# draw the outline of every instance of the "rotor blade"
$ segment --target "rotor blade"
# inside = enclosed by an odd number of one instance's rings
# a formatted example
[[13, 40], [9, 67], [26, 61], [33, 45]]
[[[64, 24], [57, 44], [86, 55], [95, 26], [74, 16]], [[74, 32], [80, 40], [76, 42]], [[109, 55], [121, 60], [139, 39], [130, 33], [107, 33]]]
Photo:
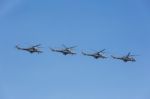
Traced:
[[104, 49], [99, 52], [103, 52], [107, 49]]
[[44, 47], [38, 46], [36, 47], [38, 48], [42, 48]]
[[70, 49], [71, 50], [75, 48], [76, 47], [78, 46], [67, 47], [67, 46], [63, 44], [62, 46], [66, 49]]
[[42, 45], [40, 44], [32, 46], [33, 47], [38, 47]]
[[71, 46], [73, 47], [69, 47], [69, 49], [73, 49], [77, 47], [78, 46]]
[[129, 56], [130, 56], [131, 53], [130, 52], [126, 55]]
[[104, 51], [107, 49], [103, 49], [103, 50], [96, 52], [99, 53], [106, 53]]
[[66, 45], [62, 44], [62, 45], [64, 48], [68, 48]]
[[140, 56], [138, 55], [129, 55], [132, 56]]
[[91, 49], [91, 51], [95, 52], [99, 52], [97, 50]]

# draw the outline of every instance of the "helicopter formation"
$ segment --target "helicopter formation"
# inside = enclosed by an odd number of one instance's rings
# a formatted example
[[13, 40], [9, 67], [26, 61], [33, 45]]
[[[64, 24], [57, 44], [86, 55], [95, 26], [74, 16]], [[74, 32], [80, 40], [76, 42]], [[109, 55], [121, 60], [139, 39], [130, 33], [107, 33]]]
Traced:
[[[61, 45], [64, 47], [60, 49], [48, 48], [53, 52], [55, 52], [60, 53], [66, 56], [67, 55], [74, 55], [78, 54], [74, 52], [74, 49], [78, 46], [74, 46], [68, 47], [64, 45]], [[92, 57], [95, 59], [104, 59], [109, 58], [105, 56], [105, 50], [107, 49], [102, 49], [104, 50], [96, 51], [93, 53], [80, 52], [83, 54], [81, 55]], [[21, 47], [20, 48], [17, 44], [16, 47], [19, 51], [20, 50], [26, 51], [32, 54], [34, 53], [38, 53], [39, 54], [44, 52], [40, 50], [41, 46], [41, 44], [36, 44], [38, 45], [34, 45], [30, 47], [25, 48]], [[128, 54], [120, 57], [117, 57], [112, 55], [110, 56], [114, 59], [120, 60], [124, 62], [134, 62], [137, 60], [133, 57], [137, 55], [131, 55], [130, 51]]]

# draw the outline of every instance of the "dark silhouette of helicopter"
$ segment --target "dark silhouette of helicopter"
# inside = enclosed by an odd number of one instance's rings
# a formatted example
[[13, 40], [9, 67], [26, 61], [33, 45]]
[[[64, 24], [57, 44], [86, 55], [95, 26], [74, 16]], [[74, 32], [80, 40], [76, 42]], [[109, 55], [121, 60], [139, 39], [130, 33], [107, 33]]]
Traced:
[[75, 55], [77, 53], [73, 52], [73, 50], [74, 48], [78, 46], [76, 46], [68, 47], [64, 45], [61, 45], [65, 48], [60, 49], [56, 49], [50, 48], [51, 51], [55, 52], [59, 52], [63, 54], [64, 55]]
[[111, 56], [113, 59], [117, 59], [121, 60], [125, 62], [132, 61], [130, 62], [135, 62], [136, 61], [134, 57], [132, 57], [136, 55], [131, 55], [130, 51], [126, 56], [118, 57], [116, 57], [111, 55]]
[[39, 49], [41, 45], [39, 44], [37, 45], [36, 45], [26, 48], [22, 48], [17, 45], [16, 48], [19, 50], [23, 50], [28, 52], [32, 54], [33, 53], [38, 53], [38, 54], [43, 52], [39, 50]]
[[83, 55], [90, 56], [96, 59], [102, 58], [103, 59], [107, 58], [107, 57], [103, 55], [105, 50], [104, 48], [103, 50], [95, 52], [95, 53], [90, 54], [82, 52]]

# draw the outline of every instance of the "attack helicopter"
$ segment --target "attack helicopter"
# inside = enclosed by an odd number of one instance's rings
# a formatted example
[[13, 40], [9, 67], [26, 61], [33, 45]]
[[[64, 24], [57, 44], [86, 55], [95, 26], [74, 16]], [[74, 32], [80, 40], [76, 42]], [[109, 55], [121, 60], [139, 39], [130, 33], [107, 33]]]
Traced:
[[136, 55], [131, 55], [130, 51], [127, 55], [120, 57], [116, 57], [111, 55], [111, 56], [113, 59], [117, 59], [121, 60], [125, 62], [130, 62], [128, 61], [135, 62], [136, 61], [134, 57], [132, 57]]
[[26, 48], [19, 47], [17, 44], [16, 47], [18, 50], [23, 50], [28, 52], [32, 54], [33, 53], [38, 53], [38, 54], [43, 52], [39, 50], [39, 49], [41, 45], [42, 44], [37, 44], [39, 45], [36, 45]]
[[73, 49], [77, 47], [77, 46], [68, 47], [64, 45], [61, 45], [64, 47], [61, 49], [56, 49], [50, 48], [51, 51], [56, 52], [62, 53], [64, 55], [75, 55], [77, 53], [73, 52]]
[[90, 56], [96, 59], [102, 58], [103, 59], [107, 58], [107, 57], [103, 55], [105, 50], [104, 48], [103, 50], [95, 52], [95, 53], [90, 54], [83, 52], [81, 53], [86, 56]]

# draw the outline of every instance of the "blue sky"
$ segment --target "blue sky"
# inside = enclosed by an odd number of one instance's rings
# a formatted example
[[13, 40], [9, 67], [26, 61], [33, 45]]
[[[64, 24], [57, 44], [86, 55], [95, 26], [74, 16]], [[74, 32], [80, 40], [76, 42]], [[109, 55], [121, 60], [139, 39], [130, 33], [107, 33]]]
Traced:
[[[0, 99], [150, 99], [150, 62], [149, 58], [150, 54], [150, 48], [149, 44], [150, 40], [150, 1], [146, 0], [0, 0], [0, 40], [1, 44], [0, 49]], [[138, 55], [136, 58], [138, 62], [132, 63], [124, 63], [120, 61], [110, 59], [102, 60], [103, 59], [95, 60], [89, 57], [81, 56], [80, 51], [86, 51], [91, 52], [94, 50], [100, 50], [104, 48], [107, 49], [106, 52], [107, 57], [112, 54], [119, 56], [131, 52]], [[49, 51], [48, 47], [54, 47], [59, 48], [62, 44], [69, 45], [67, 46], [77, 45], [76, 51], [80, 54], [74, 56], [65, 56]], [[30, 46], [34, 44], [38, 44], [42, 44], [44, 54], [32, 54], [16, 50], [14, 46], [18, 44], [22, 46]]]

